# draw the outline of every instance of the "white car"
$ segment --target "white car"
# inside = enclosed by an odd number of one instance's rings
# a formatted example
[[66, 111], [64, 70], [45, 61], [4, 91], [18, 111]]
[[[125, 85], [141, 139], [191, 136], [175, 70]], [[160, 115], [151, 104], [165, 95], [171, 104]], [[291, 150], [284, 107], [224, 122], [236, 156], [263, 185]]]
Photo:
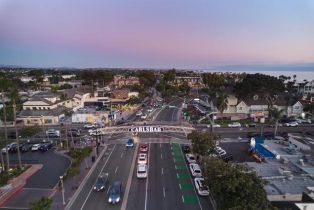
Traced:
[[147, 118], [147, 114], [143, 114], [141, 117], [141, 119], [146, 119]]
[[136, 113], [136, 116], [140, 117], [143, 113], [140, 111]]
[[218, 155], [221, 156], [226, 155], [226, 151], [220, 147], [218, 146], [216, 146], [215, 150]]
[[147, 164], [147, 154], [141, 153], [140, 153], [138, 157], [138, 164]]
[[199, 195], [204, 196], [208, 196], [209, 194], [209, 188], [205, 185], [204, 178], [194, 178], [194, 183], [196, 188]]
[[99, 130], [94, 130], [90, 132], [89, 135], [92, 136], [98, 136], [102, 134], [103, 133]]
[[190, 163], [189, 165], [190, 171], [193, 177], [202, 177], [202, 173], [199, 165], [195, 163]]
[[232, 122], [234, 123], [228, 124], [228, 127], [233, 128], [240, 128], [241, 126], [242, 125], [238, 122]]
[[154, 110], [151, 108], [146, 111], [151, 112]]
[[11, 147], [14, 147], [18, 144], [14, 143], [10, 143], [12, 144], [9, 144], [5, 147], [1, 149], [2, 154], [3, 153], [6, 153], [7, 149], [9, 151]]
[[291, 122], [283, 124], [288, 127], [294, 127], [298, 126], [298, 122], [294, 121]]
[[186, 159], [188, 163], [196, 163], [196, 159], [194, 155], [189, 153], [185, 155]]
[[31, 147], [31, 151], [38, 151], [41, 145], [42, 144], [35, 144]]
[[137, 178], [147, 178], [147, 165], [145, 164], [139, 164], [137, 167]]
[[[222, 126], [219, 124], [214, 123], [213, 126], [213, 128], [220, 128]], [[210, 128], [211, 128], [211, 124], [208, 124], [207, 127]]]
[[95, 128], [95, 125], [90, 124], [86, 124], [85, 123], [84, 128], [88, 129], [92, 129]]

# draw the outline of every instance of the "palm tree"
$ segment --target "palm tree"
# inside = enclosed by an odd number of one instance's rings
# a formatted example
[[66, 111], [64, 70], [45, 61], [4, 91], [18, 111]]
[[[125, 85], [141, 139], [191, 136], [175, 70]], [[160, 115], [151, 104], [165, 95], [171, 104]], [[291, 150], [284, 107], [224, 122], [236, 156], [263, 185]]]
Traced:
[[273, 107], [269, 109], [269, 114], [270, 118], [274, 120], [275, 121], [275, 125], [274, 136], [276, 136], [278, 127], [278, 122], [282, 115], [284, 111], [283, 109], [279, 110], [278, 108]]
[[222, 114], [222, 123], [223, 121], [223, 115], [224, 109], [225, 111], [228, 107], [228, 95], [224, 94], [221, 93], [218, 98], [217, 103], [217, 107], [218, 111]]
[[[1, 78], [0, 81], [0, 85], [1, 93], [3, 104], [3, 108], [4, 127], [5, 141], [5, 145], [7, 145], [8, 141], [7, 143], [8, 138], [7, 131], [7, 120], [6, 105], [4, 100], [5, 96], [5, 91], [7, 91], [9, 86], [10, 86], [10, 82], [9, 80], [5, 78]], [[6, 158], [7, 166], [6, 170], [9, 171], [10, 167], [10, 163], [9, 158], [8, 149], [6, 146]], [[1, 155], [2, 157], [2, 154]]]
[[20, 145], [18, 131], [16, 121], [16, 102], [19, 98], [18, 89], [17, 91], [16, 87], [13, 87], [11, 90], [10, 97], [13, 103], [13, 110], [14, 120], [14, 124], [16, 136], [17, 150], [18, 159], [18, 163], [20, 170], [22, 167], [21, 157], [20, 150]]

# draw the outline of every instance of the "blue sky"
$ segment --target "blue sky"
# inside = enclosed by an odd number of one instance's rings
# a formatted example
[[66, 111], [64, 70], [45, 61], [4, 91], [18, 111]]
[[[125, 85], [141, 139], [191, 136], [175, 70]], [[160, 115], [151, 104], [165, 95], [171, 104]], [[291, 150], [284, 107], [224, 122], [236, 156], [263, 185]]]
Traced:
[[30, 0], [26, 1], [10, 0], [0, 0], [0, 64], [45, 67], [55, 66], [70, 67], [135, 67], [158, 68], [206, 68], [212, 65], [221, 64], [240, 64], [273, 63], [277, 64], [294, 63], [314, 63], [314, 1], [308, 0], [239, 0], [235, 1], [219, 0], [174, 0], [170, 1], [162, 0], [127, 0], [123, 1], [109, 0], [96, 0], [90, 1], [84, 0]]

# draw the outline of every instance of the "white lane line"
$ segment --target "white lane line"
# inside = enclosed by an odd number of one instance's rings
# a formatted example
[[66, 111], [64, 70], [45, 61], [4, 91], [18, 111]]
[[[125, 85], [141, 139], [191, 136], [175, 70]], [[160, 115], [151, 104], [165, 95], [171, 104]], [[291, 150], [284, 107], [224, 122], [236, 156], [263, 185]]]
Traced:
[[161, 172], [163, 176], [164, 172], [163, 168], [162, 167]]
[[122, 152], [120, 158], [122, 158], [124, 154], [124, 152]]
[[161, 142], [159, 146], [160, 146], [161, 149]]
[[160, 157], [161, 157], [162, 160], [162, 152]]
[[116, 173], [118, 169], [118, 165], [115, 170], [115, 174]]
[[[145, 197], [145, 206], [144, 210], [147, 210], [147, 200], [148, 192], [147, 194], [148, 188], [148, 186], [149, 176], [147, 176], [146, 182]], [[147, 164], [148, 162], [147, 167], [147, 172], [149, 172], [149, 166], [150, 152], [148, 152], [148, 157]], [[150, 149], [150, 145], [149, 143], [149, 147]]]
[[163, 186], [163, 193], [164, 199], [166, 197], [165, 192], [165, 188]]
[[109, 193], [110, 187], [109, 185], [107, 192], [108, 195]]
[[[102, 172], [107, 163], [110, 158], [110, 157], [114, 150], [116, 146], [115, 144], [113, 148], [114, 149], [112, 149], [110, 154], [109, 154], [108, 158], [104, 164], [99, 174], [98, 173], [98, 177]], [[80, 209], [82, 210], [84, 207], [93, 189], [93, 186], [92, 186], [87, 196], [86, 197], [86, 198], [83, 203], [81, 208]]]

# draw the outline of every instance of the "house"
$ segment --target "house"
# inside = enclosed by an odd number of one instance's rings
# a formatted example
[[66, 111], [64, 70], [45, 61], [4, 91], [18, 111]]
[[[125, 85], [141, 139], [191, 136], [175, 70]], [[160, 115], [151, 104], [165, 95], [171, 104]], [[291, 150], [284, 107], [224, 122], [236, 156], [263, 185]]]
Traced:
[[130, 92], [130, 90], [126, 89], [122, 89], [120, 90], [113, 90], [112, 93], [112, 98], [117, 99], [128, 99], [132, 97], [138, 97], [139, 93], [137, 92]]
[[[264, 117], [268, 117], [268, 110], [269, 106], [265, 97], [260, 97], [259, 95], [255, 95], [251, 98], [248, 98], [239, 102], [236, 107], [236, 113], [240, 113], [247, 114], [254, 118], [257, 117], [257, 118]], [[303, 106], [300, 102], [300, 101], [293, 99], [291, 99], [284, 95], [279, 95], [275, 100], [273, 106], [279, 109], [280, 110], [285, 110], [283, 114], [287, 116], [287, 117], [294, 116], [300, 116], [303, 111]]]
[[305, 84], [300, 86], [299, 88], [299, 92], [305, 94], [314, 94], [314, 79], [313, 81], [305, 83]]
[[32, 98], [27, 101], [23, 103], [23, 110], [50, 110], [56, 108], [57, 108], [58, 104], [60, 101], [60, 96], [56, 94], [49, 92], [40, 92], [42, 93], [38, 93], [32, 97]]
[[199, 87], [203, 86], [203, 81], [201, 76], [176, 76], [174, 82], [174, 84], [178, 85], [182, 85], [182, 84], [186, 83], [191, 87]]
[[48, 110], [36, 110], [26, 109], [21, 111], [17, 117], [17, 122], [21, 122], [26, 126], [42, 125], [44, 124], [51, 125], [55, 125], [60, 123], [64, 118], [64, 110], [66, 110], [62, 107], [52, 109]]
[[121, 88], [126, 86], [130, 86], [137, 85], [140, 83], [138, 77], [132, 77], [134, 76], [127, 77], [119, 75], [115, 75], [113, 80], [110, 84], [110, 86], [114, 86], [116, 88]]

